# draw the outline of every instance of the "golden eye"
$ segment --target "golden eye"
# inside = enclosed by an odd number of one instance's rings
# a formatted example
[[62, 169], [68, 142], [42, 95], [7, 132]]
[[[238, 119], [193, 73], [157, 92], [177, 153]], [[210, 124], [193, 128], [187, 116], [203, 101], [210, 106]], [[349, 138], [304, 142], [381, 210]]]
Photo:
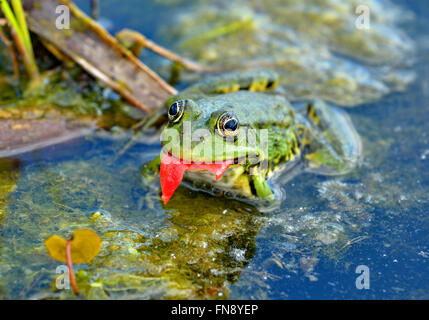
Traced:
[[225, 112], [220, 115], [216, 123], [216, 132], [221, 136], [225, 138], [234, 138], [237, 136], [239, 129], [239, 123], [238, 119], [235, 115], [230, 112]]
[[177, 100], [179, 101], [175, 101], [169, 108], [168, 113], [168, 118], [171, 124], [172, 123], [179, 123], [182, 118], [185, 110], [186, 100]]

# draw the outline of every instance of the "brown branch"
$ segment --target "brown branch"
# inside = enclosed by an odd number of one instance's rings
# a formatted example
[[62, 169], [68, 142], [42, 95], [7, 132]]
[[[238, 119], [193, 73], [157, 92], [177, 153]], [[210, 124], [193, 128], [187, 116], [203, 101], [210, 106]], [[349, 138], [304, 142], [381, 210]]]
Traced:
[[170, 60], [179, 64], [187, 69], [199, 72], [215, 72], [224, 71], [218, 67], [213, 67], [205, 66], [191, 60], [184, 58], [169, 50], [163, 47], [148, 39], [143, 35], [139, 32], [127, 29], [124, 29], [115, 35], [116, 38], [121, 41], [126, 42], [127, 38], [132, 40], [136, 42], [137, 46], [131, 49], [131, 50], [135, 56], [138, 56], [142, 48], [146, 48]]
[[[45, 40], [49, 41], [52, 45], [96, 78], [104, 82], [118, 93], [126, 100], [135, 106], [149, 113], [164, 103], [169, 96], [177, 94], [177, 90], [170, 85], [129, 51], [119, 44], [120, 43], [98, 24], [81, 11], [69, 0], [37, 0], [37, 6], [31, 6], [32, 0], [27, 0], [26, 13], [30, 30]], [[55, 9], [60, 4], [67, 5], [70, 10], [70, 20], [71, 30], [67, 31], [57, 29], [54, 24], [46, 23], [52, 19]]]
[[172, 95], [177, 94], [177, 91], [166, 83], [153, 71], [145, 65], [139, 60], [130, 52], [125, 50], [119, 46], [117, 40], [109, 35], [100, 25], [89, 18], [81, 11], [69, 0], [58, 0], [68, 6], [72, 14], [77, 18], [86, 23], [91, 27], [93, 32], [100, 36], [105, 42], [110, 44], [114, 50], [118, 50], [121, 54], [127, 57], [139, 68], [143, 71], [154, 80], [162, 87]]

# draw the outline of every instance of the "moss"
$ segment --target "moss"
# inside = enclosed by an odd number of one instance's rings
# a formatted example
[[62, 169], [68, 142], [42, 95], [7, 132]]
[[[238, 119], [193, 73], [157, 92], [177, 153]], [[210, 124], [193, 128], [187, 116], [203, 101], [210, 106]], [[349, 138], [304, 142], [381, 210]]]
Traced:
[[[398, 26], [402, 16], [407, 16], [407, 12], [392, 5], [389, 10], [390, 14], [386, 16], [387, 5], [379, 6], [376, 0], [367, 2], [371, 9], [371, 28], [367, 30], [359, 30], [353, 25], [357, 17], [355, 10], [355, 1], [344, 1], [339, 4], [329, 1], [310, 1], [304, 5], [299, 1], [292, 0], [285, 2], [270, 0], [262, 7], [258, 1], [244, 1], [225, 2], [211, 2], [208, 8], [197, 2], [192, 6], [177, 6], [177, 13], [174, 31], [170, 25], [166, 25], [162, 34], [176, 44], [176, 50], [186, 56], [208, 65], [254, 67], [271, 68], [280, 74], [280, 87], [284, 87], [290, 98], [302, 100], [316, 97], [349, 107], [376, 100], [393, 91], [399, 91], [410, 82], [413, 72], [404, 72], [400, 66], [413, 54], [415, 44], [412, 39], [404, 35]], [[395, 79], [395, 85], [391, 85], [391, 79]], [[348, 75], [347, 79], [338, 75]], [[184, 71], [181, 76], [187, 77]]]
[[8, 194], [15, 188], [19, 175], [19, 162], [15, 160], [4, 159], [0, 159], [0, 224], [6, 213], [5, 208], [7, 201]]
[[[226, 298], [228, 294], [228, 284], [237, 280], [240, 271], [255, 254], [255, 238], [260, 224], [259, 213], [251, 207], [244, 206], [240, 203], [222, 198], [208, 198], [203, 194], [180, 188], [167, 206], [162, 207], [157, 190], [146, 194], [139, 182], [139, 169], [131, 167], [121, 173], [103, 163], [110, 163], [106, 155], [99, 154], [88, 160], [82, 161], [68, 161], [61, 163], [27, 167], [8, 203], [8, 212], [14, 212], [13, 218], [1, 227], [14, 233], [19, 239], [13, 251], [7, 250], [1, 254], [9, 264], [29, 274], [41, 268], [47, 270], [41, 283], [51, 282], [55, 272], [55, 264], [46, 254], [35, 260], [36, 252], [40, 252], [44, 239], [53, 233], [67, 237], [74, 228], [91, 227], [101, 236], [103, 245], [100, 253], [90, 264], [77, 266], [77, 279], [81, 292], [87, 297], [111, 297], [182, 298]], [[71, 297], [71, 292], [51, 291], [51, 287], [38, 286], [34, 289], [50, 297]], [[151, 210], [144, 199], [142, 206], [138, 198], [152, 196], [158, 198]], [[12, 282], [16, 275], [10, 271], [2, 275], [3, 283]], [[234, 250], [244, 250], [244, 259], [237, 260], [233, 254]], [[197, 211], [192, 204], [196, 202], [202, 203]], [[22, 283], [24, 287], [35, 278], [27, 279]], [[6, 244], [12, 248], [12, 238]]]

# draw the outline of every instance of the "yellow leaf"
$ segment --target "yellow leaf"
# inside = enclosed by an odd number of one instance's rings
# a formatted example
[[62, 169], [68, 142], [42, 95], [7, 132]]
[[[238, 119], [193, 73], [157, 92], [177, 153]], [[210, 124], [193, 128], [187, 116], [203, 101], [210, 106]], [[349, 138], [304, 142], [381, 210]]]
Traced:
[[59, 236], [56, 235], [48, 237], [45, 241], [45, 247], [47, 248], [49, 255], [53, 258], [62, 262], [66, 263], [66, 240]]
[[[72, 263], [86, 263], [93, 259], [98, 253], [101, 248], [101, 240], [95, 232], [89, 229], [80, 229], [74, 231], [71, 240], [70, 250]], [[45, 241], [45, 245], [51, 257], [62, 262], [66, 263], [66, 246], [67, 240], [59, 236], [55, 235], [48, 237]]]

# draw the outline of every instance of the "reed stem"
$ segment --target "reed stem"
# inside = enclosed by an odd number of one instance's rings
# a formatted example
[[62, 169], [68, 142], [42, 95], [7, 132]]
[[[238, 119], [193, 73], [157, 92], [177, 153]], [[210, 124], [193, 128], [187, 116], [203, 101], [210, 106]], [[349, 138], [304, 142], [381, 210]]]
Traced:
[[11, 28], [11, 32], [16, 46], [21, 56], [21, 59], [24, 65], [25, 70], [30, 80], [30, 81], [35, 80], [39, 77], [39, 73], [36, 61], [35, 60], [34, 53], [27, 25], [25, 18], [25, 14], [23, 10], [22, 5], [20, 0], [11, 0], [14, 11], [13, 12], [7, 0], [0, 0], [1, 8]]
[[19, 25], [23, 35], [24, 39], [24, 43], [26, 47], [29, 51], [33, 52], [30, 36], [27, 25], [24, 11], [20, 0], [11, 0], [11, 2], [15, 15], [18, 25]]

